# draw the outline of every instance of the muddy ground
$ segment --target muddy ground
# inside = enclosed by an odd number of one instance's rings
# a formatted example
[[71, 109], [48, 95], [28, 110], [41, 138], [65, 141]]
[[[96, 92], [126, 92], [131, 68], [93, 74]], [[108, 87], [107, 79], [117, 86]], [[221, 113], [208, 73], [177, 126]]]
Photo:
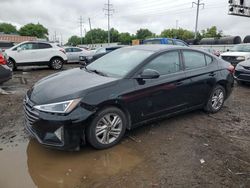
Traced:
[[[87, 187], [134, 187], [138, 188], [151, 187], [234, 187], [246, 188], [250, 186], [250, 86], [240, 86], [236, 84], [231, 97], [227, 100], [223, 109], [217, 114], [209, 115], [200, 110], [168, 119], [162, 120], [130, 131], [119, 145], [107, 150], [97, 151], [88, 146], [83, 147], [80, 152], [65, 152], [46, 149], [37, 143], [37, 141], [29, 137], [23, 126], [23, 120], [22, 100], [27, 90], [39, 79], [55, 72], [46, 68], [35, 69], [25, 68], [16, 72], [11, 80], [0, 87], [11, 94], [6, 95], [0, 94], [0, 188], [27, 188], [34, 187], [59, 188], [70, 187], [74, 188]], [[66, 65], [65, 69], [73, 68], [78, 65]]]

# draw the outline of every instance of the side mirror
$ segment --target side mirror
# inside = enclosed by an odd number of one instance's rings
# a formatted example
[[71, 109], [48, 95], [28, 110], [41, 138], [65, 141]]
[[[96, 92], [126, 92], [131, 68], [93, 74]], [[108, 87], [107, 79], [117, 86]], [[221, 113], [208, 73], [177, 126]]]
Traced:
[[143, 72], [136, 78], [141, 79], [156, 79], [160, 77], [160, 75], [158, 71], [151, 69], [147, 69], [143, 70]]

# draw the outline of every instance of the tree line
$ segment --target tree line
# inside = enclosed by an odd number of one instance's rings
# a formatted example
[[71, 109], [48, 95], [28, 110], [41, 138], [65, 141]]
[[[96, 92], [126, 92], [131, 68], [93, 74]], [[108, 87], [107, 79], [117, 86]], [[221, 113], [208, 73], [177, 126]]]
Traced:
[[9, 23], [0, 23], [0, 32], [4, 33], [5, 34], [18, 34], [22, 36], [34, 36], [38, 38], [41, 38], [48, 39], [48, 29], [41, 24], [39, 23], [36, 24], [32, 23], [27, 24], [23, 26], [18, 30], [17, 30], [16, 26], [13, 25]]
[[[136, 34], [131, 34], [127, 32], [125, 32], [119, 33], [119, 31], [113, 28], [110, 31], [111, 38], [111, 42], [116, 43], [118, 42], [122, 44], [131, 44], [132, 40], [137, 39], [141, 40], [149, 38], [163, 37], [168, 38], [177, 38], [182, 40], [193, 39], [194, 37], [194, 32], [184, 29], [181, 28], [177, 29], [166, 29], [161, 32], [159, 36], [148, 29], [144, 28], [137, 30]], [[81, 41], [81, 37], [75, 35], [70, 37], [67, 44], [70, 45], [80, 45], [82, 40], [83, 44], [107, 43], [107, 40], [108, 32], [102, 29], [98, 28], [87, 32], [85, 36]], [[211, 28], [208, 28], [198, 33], [198, 38], [199, 40], [203, 38], [213, 38], [211, 37], [219, 38], [223, 36], [223, 32], [218, 30], [216, 26], [212, 26]]]
[[[128, 32], [120, 32], [114, 28], [110, 29], [111, 37], [111, 42], [117, 43], [118, 42], [122, 44], [131, 44], [132, 40], [137, 39], [141, 40], [149, 38], [161, 37], [172, 38], [177, 38], [182, 40], [193, 39], [194, 37], [194, 32], [182, 28], [176, 29], [165, 29], [158, 35], [146, 28], [142, 28], [138, 30], [134, 35]], [[7, 34], [18, 34], [22, 36], [34, 36], [38, 38], [43, 38], [48, 39], [48, 29], [38, 22], [37, 24], [31, 23], [27, 24], [23, 26], [18, 30], [15, 26], [9, 23], [0, 23], [0, 32]], [[89, 30], [86, 34], [82, 39], [78, 36], [74, 35], [69, 38], [67, 44], [75, 46], [81, 44], [81, 40], [84, 44], [107, 43], [108, 32], [99, 28]], [[198, 33], [198, 39], [214, 37], [219, 38], [223, 36], [223, 32], [218, 30], [216, 26], [211, 27], [206, 29]]]

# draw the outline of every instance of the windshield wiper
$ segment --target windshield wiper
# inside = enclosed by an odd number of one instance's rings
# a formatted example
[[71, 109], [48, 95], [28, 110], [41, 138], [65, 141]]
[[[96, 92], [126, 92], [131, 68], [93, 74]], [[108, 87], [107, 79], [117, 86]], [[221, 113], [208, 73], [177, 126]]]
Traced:
[[93, 69], [95, 70], [90, 69], [92, 70], [86, 68], [85, 66], [85, 69], [89, 72], [93, 72], [99, 75], [103, 76], [108, 77], [108, 75], [98, 70]]

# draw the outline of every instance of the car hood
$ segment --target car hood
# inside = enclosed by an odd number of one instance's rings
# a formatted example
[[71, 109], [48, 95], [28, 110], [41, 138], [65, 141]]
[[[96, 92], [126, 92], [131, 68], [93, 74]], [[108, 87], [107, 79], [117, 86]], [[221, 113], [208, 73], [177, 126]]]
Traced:
[[250, 56], [250, 52], [224, 52], [226, 53], [222, 53], [221, 56]]
[[250, 60], [246, 60], [248, 61], [244, 61], [239, 63], [241, 66], [250, 67]]
[[116, 84], [117, 78], [113, 78], [101, 76], [96, 74], [85, 71], [85, 69], [76, 68], [69, 70], [54, 74], [44, 78], [36, 83], [33, 87], [28, 93], [30, 100], [37, 105], [46, 104], [57, 102], [60, 102], [73, 99], [79, 98], [83, 98], [86, 93], [92, 89], [99, 87], [106, 87], [111, 84]]

